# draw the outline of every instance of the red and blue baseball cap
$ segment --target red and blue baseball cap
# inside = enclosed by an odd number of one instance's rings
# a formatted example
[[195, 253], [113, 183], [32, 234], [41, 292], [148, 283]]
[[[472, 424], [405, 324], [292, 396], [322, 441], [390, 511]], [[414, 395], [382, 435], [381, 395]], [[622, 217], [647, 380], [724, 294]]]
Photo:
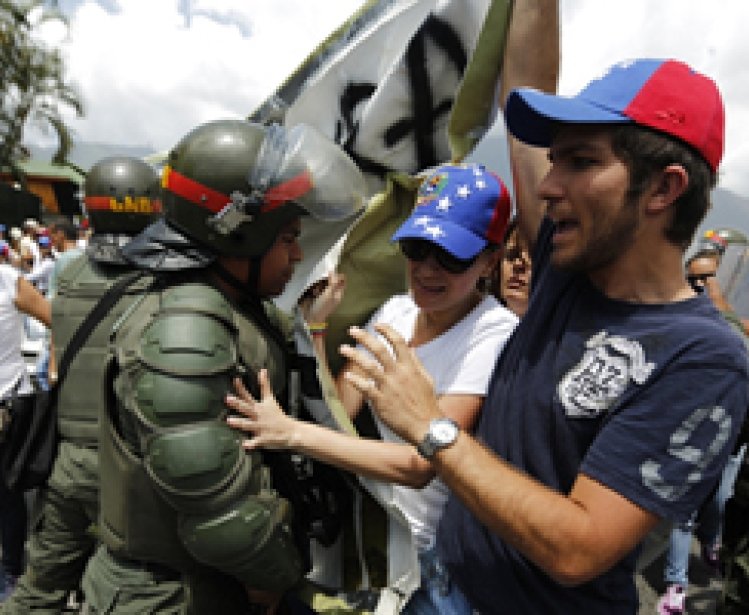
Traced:
[[478, 164], [446, 164], [439, 167], [426, 177], [419, 188], [413, 213], [393, 235], [392, 242], [404, 239], [424, 239], [436, 244], [459, 259], [471, 259], [489, 244], [501, 244], [510, 217], [512, 206], [508, 189], [499, 177]]
[[668, 59], [641, 59], [619, 63], [612, 67], [600, 78], [593, 81], [574, 97], [566, 97], [547, 94], [531, 88], [520, 88], [512, 91], [508, 98], [505, 114], [508, 129], [518, 139], [531, 145], [548, 147], [551, 141], [555, 125], [559, 123], [634, 123], [668, 134], [688, 144], [705, 159], [713, 171], [717, 169], [723, 154], [724, 142], [724, 107], [720, 93], [714, 81], [679, 61]]

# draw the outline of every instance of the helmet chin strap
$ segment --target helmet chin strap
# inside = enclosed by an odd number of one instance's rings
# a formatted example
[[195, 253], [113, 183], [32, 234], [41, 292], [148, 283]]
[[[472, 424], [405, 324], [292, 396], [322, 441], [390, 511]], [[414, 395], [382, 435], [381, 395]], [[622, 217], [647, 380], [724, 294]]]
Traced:
[[271, 322], [262, 304], [262, 299], [257, 292], [257, 284], [259, 279], [260, 263], [262, 257], [252, 257], [247, 279], [244, 283], [238, 278], [234, 276], [216, 260], [210, 266], [219, 277], [238, 291], [242, 307], [252, 315], [265, 331], [274, 336], [282, 348], [286, 347], [287, 341], [276, 325]]
[[212, 263], [211, 267], [222, 280], [234, 288], [242, 299], [251, 302], [259, 302], [261, 299], [258, 292], [258, 288], [260, 268], [262, 257], [251, 257], [247, 278], [242, 280], [231, 273], [217, 260]]

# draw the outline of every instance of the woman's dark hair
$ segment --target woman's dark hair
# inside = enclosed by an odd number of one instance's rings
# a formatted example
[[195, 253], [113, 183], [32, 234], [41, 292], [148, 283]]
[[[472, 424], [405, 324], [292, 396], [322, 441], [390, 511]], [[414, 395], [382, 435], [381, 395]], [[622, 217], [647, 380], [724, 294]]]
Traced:
[[637, 125], [628, 124], [614, 126], [612, 130], [612, 147], [616, 155], [621, 158], [628, 167], [630, 178], [628, 197], [632, 200], [639, 198], [653, 177], [670, 164], [679, 164], [686, 170], [689, 179], [687, 189], [674, 203], [672, 220], [665, 233], [668, 240], [685, 249], [690, 245], [695, 232], [705, 216], [710, 206], [710, 191], [715, 185], [717, 177], [703, 158], [690, 146], [670, 136]]
[[504, 246], [510, 238], [515, 231], [517, 227], [517, 216], [513, 216], [509, 221], [503, 237], [502, 246]]

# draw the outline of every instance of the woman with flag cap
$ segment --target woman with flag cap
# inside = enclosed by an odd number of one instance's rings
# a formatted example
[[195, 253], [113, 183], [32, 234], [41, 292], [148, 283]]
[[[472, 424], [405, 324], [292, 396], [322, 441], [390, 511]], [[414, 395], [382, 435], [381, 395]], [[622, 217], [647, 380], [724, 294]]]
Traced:
[[[509, 219], [512, 204], [506, 186], [496, 175], [475, 164], [449, 164], [438, 167], [422, 181], [413, 213], [393, 235], [405, 257], [410, 293], [390, 298], [373, 316], [367, 328], [373, 332], [375, 324], [386, 323], [402, 333], [432, 379], [445, 418], [441, 429], [447, 434], [474, 427], [495, 359], [517, 323], [517, 318], [483, 289], [500, 256], [499, 248]], [[408, 613], [470, 613], [470, 606], [449, 581], [434, 549], [436, 528], [449, 491], [441, 480], [435, 478], [430, 459], [439, 443], [418, 448], [406, 443], [377, 420], [380, 440], [364, 439], [333, 431], [320, 425], [294, 419], [281, 411], [271, 393], [267, 377], [261, 374], [261, 399], [255, 399], [242, 387], [238, 385], [239, 396], [229, 396], [227, 404], [246, 418], [230, 418], [230, 424], [251, 434], [244, 444], [245, 448], [293, 449], [367, 478], [395, 484], [393, 501], [399, 515], [410, 528], [411, 541], [421, 567], [421, 585], [402, 610]], [[345, 282], [340, 274], [331, 274], [323, 289], [302, 307], [319, 356], [324, 357], [324, 336], [327, 318], [341, 300]], [[344, 378], [345, 368], [335, 383], [340, 399], [351, 418], [357, 416], [366, 398]]]

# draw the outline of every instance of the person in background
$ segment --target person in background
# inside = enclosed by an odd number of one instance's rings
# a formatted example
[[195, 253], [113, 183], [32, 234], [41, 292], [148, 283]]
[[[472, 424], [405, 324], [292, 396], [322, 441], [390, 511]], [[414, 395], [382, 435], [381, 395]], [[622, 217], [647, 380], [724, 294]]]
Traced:
[[19, 269], [21, 268], [20, 243], [22, 236], [23, 236], [20, 228], [16, 227], [11, 227], [8, 237], [9, 253], [9, 263], [13, 266]]
[[55, 257], [53, 252], [51, 239], [45, 235], [40, 235], [37, 240], [40, 253], [40, 258], [38, 264], [24, 277], [33, 284], [46, 297], [50, 278], [55, 265]]
[[[720, 548], [724, 515], [726, 503], [733, 494], [735, 481], [746, 451], [746, 445], [737, 448], [729, 457], [714, 493], [684, 522], [675, 525], [671, 532], [664, 573], [664, 579], [667, 585], [665, 593], [658, 600], [657, 609], [658, 615], [681, 615], [686, 612], [689, 560], [693, 537], [697, 537], [701, 547], [701, 556], [706, 565], [716, 573], [720, 567]], [[743, 325], [720, 288], [717, 277], [722, 251], [718, 249], [702, 249], [688, 259], [686, 265], [688, 282], [696, 292], [706, 294], [745, 344], [749, 343]]]
[[[60, 273], [67, 265], [71, 261], [83, 252], [78, 247], [76, 242], [77, 236], [77, 230], [70, 220], [66, 219], [55, 223], [50, 227], [48, 235], [55, 256], [54, 265], [48, 279], [46, 294], [47, 300], [52, 301], [56, 295], [57, 283]], [[37, 361], [37, 381], [40, 387], [47, 388], [56, 381], [57, 376], [56, 363], [52, 349], [53, 345], [51, 333], [48, 333]]]
[[[34, 218], [29, 218], [24, 221], [22, 227], [22, 236], [20, 242], [21, 253], [24, 253], [28, 256], [24, 260], [24, 264], [30, 272], [37, 266], [40, 261], [41, 255], [37, 240], [38, 231], [40, 227], [39, 223]], [[27, 262], [29, 253], [31, 257], [31, 263]]]
[[[70, 364], [66, 379], [57, 393], [57, 417], [60, 442], [50, 477], [37, 502], [39, 522], [29, 534], [27, 564], [14, 592], [0, 610], [3, 615], [20, 613], [63, 612], [70, 593], [78, 591], [85, 566], [97, 543], [95, 531], [98, 519], [98, 421], [105, 409], [104, 388], [89, 384], [103, 379], [110, 328], [132, 302], [133, 293], [126, 293], [107, 313]], [[159, 175], [150, 165], [136, 158], [117, 156], [98, 160], [88, 172], [84, 184], [86, 206], [93, 221], [94, 234], [84, 255], [75, 245], [76, 230], [69, 221], [53, 225], [51, 235], [60, 254], [54, 273], [54, 287], [50, 295], [53, 317], [51, 342], [56, 348], [52, 356], [59, 359], [83, 320], [107, 290], [133, 268], [120, 256], [120, 249], [136, 234], [159, 217], [161, 209]], [[56, 381], [56, 361], [51, 359], [50, 380]], [[46, 385], [43, 366], [38, 370], [42, 386]]]
[[[412, 215], [393, 235], [406, 259], [409, 294], [392, 297], [373, 316], [366, 328], [373, 333], [375, 324], [388, 323], [403, 335], [432, 378], [441, 410], [465, 430], [473, 429], [494, 361], [517, 324], [517, 318], [491, 295], [479, 289], [496, 268], [501, 253], [500, 247], [511, 209], [509, 194], [501, 179], [479, 165], [448, 164], [440, 166], [422, 180]], [[436, 529], [448, 492], [443, 482], [436, 479], [431, 465], [416, 448], [402, 440], [377, 420], [380, 440], [359, 438], [310, 422], [298, 420], [282, 412], [266, 385], [260, 404], [241, 386], [240, 397], [230, 396], [226, 404], [248, 418], [229, 418], [229, 424], [251, 434], [244, 444], [248, 450], [262, 448], [295, 450], [364, 477], [395, 484], [395, 505], [408, 525], [421, 570], [421, 585], [401, 608], [403, 613], [471, 613], [470, 606], [454, 585], [450, 585], [434, 548]], [[301, 307], [312, 333], [318, 358], [327, 366], [323, 332], [329, 317], [342, 298], [344, 283], [341, 275], [332, 273], [321, 293]], [[364, 405], [365, 398], [341, 376], [336, 381], [337, 393], [351, 419], [355, 419]]]
[[[51, 325], [51, 314], [49, 302], [14, 268], [7, 264], [0, 264], [0, 350], [0, 412], [7, 413], [7, 405], [14, 396], [28, 394], [34, 390], [22, 355], [21, 346], [23, 339], [23, 319], [28, 316], [36, 319], [47, 327]], [[27, 526], [27, 512], [23, 491], [8, 491], [0, 476], [0, 536], [2, 543], [2, 566], [0, 570], [0, 602], [4, 601], [13, 591], [22, 569]]]
[[502, 250], [502, 257], [492, 279], [492, 292], [499, 301], [519, 317], [523, 316], [527, 309], [530, 294], [531, 274], [531, 262], [528, 245], [522, 236], [517, 225], [517, 219], [513, 218], [508, 226]]
[[56, 256], [55, 261], [55, 266], [50, 277], [47, 296], [50, 300], [54, 299], [56, 292], [56, 280], [60, 273], [68, 263], [83, 253], [83, 249], [78, 244], [78, 230], [71, 220], [66, 219], [53, 223], [50, 228], [49, 235]]

